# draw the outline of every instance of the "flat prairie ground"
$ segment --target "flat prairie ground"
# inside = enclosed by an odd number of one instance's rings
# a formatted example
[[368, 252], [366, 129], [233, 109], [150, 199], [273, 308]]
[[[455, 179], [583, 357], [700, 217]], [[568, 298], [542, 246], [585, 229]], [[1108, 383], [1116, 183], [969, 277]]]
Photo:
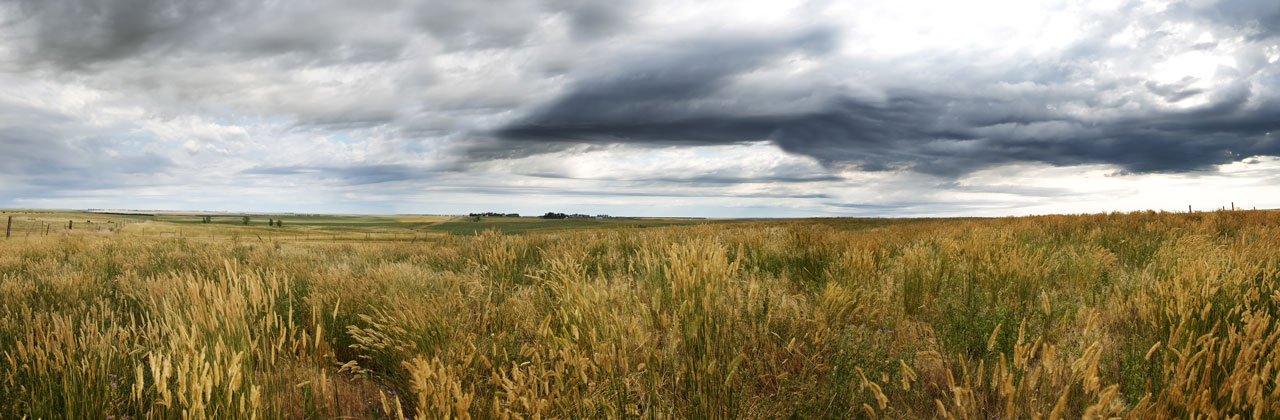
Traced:
[[984, 219], [826, 219], [774, 220], [465, 218], [440, 216], [251, 215], [247, 226], [239, 214], [123, 214], [6, 210], [0, 224], [13, 217], [8, 239], [0, 239], [0, 419], [325, 419], [774, 418], [1021, 419], [1134, 418], [1275, 419], [1280, 411], [1280, 211], [1224, 211], [1187, 214], [1147, 212]]

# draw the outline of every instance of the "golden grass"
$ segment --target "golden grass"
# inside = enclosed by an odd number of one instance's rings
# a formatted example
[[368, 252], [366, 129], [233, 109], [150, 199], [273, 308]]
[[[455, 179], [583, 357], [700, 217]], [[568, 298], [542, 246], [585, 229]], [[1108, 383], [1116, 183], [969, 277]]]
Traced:
[[359, 243], [259, 240], [244, 229], [237, 240], [205, 240], [88, 233], [0, 241], [0, 417], [39, 419], [375, 418], [380, 419], [720, 418], [935, 418], [942, 419], [1207, 418], [1280, 418], [1280, 212], [1241, 211], [1191, 214], [1141, 213], [865, 224], [837, 220], [765, 221], [739, 224], [502, 235], [491, 231], [472, 236], [438, 236], [407, 242]]

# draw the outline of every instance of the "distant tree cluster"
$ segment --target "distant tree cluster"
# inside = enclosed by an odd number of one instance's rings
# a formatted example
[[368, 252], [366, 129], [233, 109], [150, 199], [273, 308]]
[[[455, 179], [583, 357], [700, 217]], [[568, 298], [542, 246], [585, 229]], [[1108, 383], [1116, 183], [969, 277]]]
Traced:
[[509, 213], [487, 212], [482, 213], [470, 213], [469, 216], [474, 217], [520, 217], [519, 213]]
[[539, 217], [546, 219], [589, 219], [594, 217], [589, 215], [583, 214], [570, 214], [553, 212], [549, 212]]
[[202, 223], [211, 223], [212, 217], [210, 216], [202, 216]]

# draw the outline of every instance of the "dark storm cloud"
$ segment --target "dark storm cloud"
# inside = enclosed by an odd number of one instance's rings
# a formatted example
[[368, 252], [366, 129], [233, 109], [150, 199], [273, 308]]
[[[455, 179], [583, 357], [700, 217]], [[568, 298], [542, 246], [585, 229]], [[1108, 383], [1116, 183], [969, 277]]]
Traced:
[[[1167, 84], [1137, 80], [1107, 80], [1089, 90], [1072, 87], [1085, 77], [1071, 67], [1113, 53], [1096, 39], [1078, 43], [1063, 61], [1011, 67], [989, 75], [965, 76], [961, 59], [938, 58], [941, 72], [957, 72], [955, 80], [944, 88], [885, 88], [882, 96], [872, 98], [845, 92], [838, 86], [814, 86], [810, 96], [827, 98], [818, 105], [793, 109], [768, 103], [788, 103], [792, 98], [758, 95], [758, 87], [734, 85], [728, 81], [757, 72], [787, 54], [820, 54], [829, 39], [816, 31], [815, 35], [755, 39], [741, 36], [726, 42], [687, 42], [627, 56], [617, 69], [587, 71], [562, 95], [526, 117], [495, 131], [499, 143], [481, 143], [470, 155], [482, 160], [538, 153], [577, 144], [627, 144], [652, 146], [715, 145], [769, 140], [790, 153], [811, 156], [827, 165], [872, 171], [905, 170], [951, 176], [1006, 163], [1036, 162], [1054, 165], [1111, 164], [1128, 173], [1197, 171], [1252, 156], [1280, 156], [1280, 100], [1275, 90], [1275, 75], [1262, 73], [1253, 84], [1238, 78], [1211, 92], [1192, 87], [1193, 78]], [[1171, 104], [1191, 98], [1206, 98], [1207, 104], [1181, 109], [1158, 106], [1131, 93], [1136, 86]], [[1017, 91], [1006, 86], [1030, 83], [1051, 88]], [[1063, 110], [1083, 104], [1087, 112]]]
[[281, 66], [327, 64], [393, 60], [401, 54], [408, 34], [380, 32], [399, 30], [393, 27], [372, 29], [368, 26], [395, 9], [396, 2], [380, 1], [353, 3], [319, 0], [312, 2], [261, 2], [246, 0], [19, 0], [14, 25], [25, 27], [27, 34], [8, 40], [21, 48], [20, 64], [28, 66], [49, 64], [61, 69], [92, 73], [113, 62], [140, 58], [154, 65], [165, 63], [197, 64], [208, 61], [242, 60], [269, 57], [282, 58]]
[[522, 45], [546, 18], [564, 18], [575, 37], [586, 40], [604, 37], [627, 28], [631, 2], [599, 2], [579, 0], [552, 0], [537, 2], [506, 0], [478, 2], [425, 0], [421, 1], [380, 0], [355, 2], [324, 0], [300, 2], [263, 2], [247, 0], [17, 0], [15, 21], [8, 24], [29, 24], [31, 35], [13, 39], [25, 44], [24, 64], [52, 64], [65, 69], [85, 70], [97, 64], [131, 58], [165, 59], [188, 58], [193, 54], [214, 54], [241, 58], [291, 56], [304, 62], [319, 60], [329, 62], [387, 61], [396, 59], [415, 33], [426, 33], [447, 50], [506, 48]]
[[185, 42], [196, 29], [207, 24], [235, 6], [236, 2], [210, 1], [122, 0], [106, 1], [78, 0], [21, 0], [19, 4], [20, 20], [30, 20], [35, 26], [34, 44], [25, 58], [35, 62], [51, 62], [64, 67], [78, 68], [99, 61], [109, 61]]
[[564, 13], [570, 18], [572, 34], [579, 39], [592, 39], [606, 37], [629, 29], [634, 7], [633, 2], [620, 0], [612, 1], [578, 0], [556, 0], [549, 3], [551, 7]]
[[955, 175], [1003, 163], [1040, 162], [1053, 165], [1112, 164], [1132, 173], [1193, 171], [1258, 155], [1280, 156], [1280, 140], [1267, 132], [1280, 132], [1280, 104], [1267, 103], [1257, 109], [1241, 109], [1245, 97], [1227, 97], [1209, 107], [1184, 112], [1156, 113], [1106, 121], [1091, 121], [1065, 115], [1026, 115], [1019, 109], [1002, 107], [1001, 100], [974, 98], [942, 98], [919, 92], [900, 92], [881, 104], [846, 98], [819, 111], [792, 115], [685, 115], [675, 119], [636, 114], [624, 120], [612, 118], [608, 109], [601, 113], [581, 112], [576, 122], [547, 122], [536, 120], [504, 129], [500, 134], [513, 142], [528, 141], [657, 144], [726, 144], [769, 139], [788, 152], [810, 156], [829, 165], [849, 165], [865, 171], [908, 169], [928, 173]]
[[[715, 115], [709, 111], [723, 104], [701, 103], [699, 99], [707, 99], [726, 83], [726, 79], [756, 68], [785, 54], [798, 52], [820, 54], [832, 48], [836, 33], [830, 30], [816, 29], [783, 37], [764, 36], [757, 34], [734, 34], [683, 41], [678, 45], [663, 45], [625, 52], [600, 63], [591, 76], [575, 81], [566, 95], [536, 113], [529, 124], [510, 127], [500, 133], [508, 138], [544, 138], [560, 136], [559, 130], [591, 132], [594, 126], [635, 125], [623, 131], [643, 131], [654, 121], [678, 126], [693, 123], [717, 124], [712, 118], [697, 118], [698, 114]], [[711, 144], [722, 141], [699, 135], [685, 138], [671, 138], [676, 142], [688, 142], [706, 138]], [[714, 131], [723, 128], [712, 126], [700, 131]], [[661, 137], [665, 129], [660, 129], [652, 137]], [[688, 134], [695, 134], [693, 130], [681, 130]]]
[[1152, 81], [1145, 82], [1144, 86], [1154, 94], [1158, 95], [1167, 101], [1173, 103], [1204, 93], [1203, 89], [1192, 88], [1188, 86], [1195, 80], [1191, 78], [1187, 78], [1175, 83], [1162, 84]]
[[[804, 183], [838, 181], [844, 179], [833, 175], [811, 174], [793, 174], [784, 170], [780, 173], [746, 176], [724, 173], [705, 173], [683, 174], [660, 176], [647, 176], [642, 178], [626, 177], [604, 177], [596, 176], [588, 179], [600, 181], [615, 181], [638, 182], [662, 184], [705, 185], [728, 184], [743, 184]], [[535, 177], [561, 179], [579, 179], [567, 174], [550, 172], [523, 173]]]
[[1170, 6], [1172, 13], [1179, 13], [1194, 17], [1200, 17], [1250, 33], [1254, 39], [1265, 39], [1280, 36], [1280, 3], [1272, 0], [1220, 0], [1222, 1], [1197, 4], [1189, 2], [1178, 2]]
[[661, 182], [699, 184], [728, 184], [775, 183], [802, 183], [839, 181], [843, 178], [831, 175], [815, 175], [811, 176], [799, 175], [772, 175], [747, 177], [743, 176], [713, 175], [697, 175], [685, 177], [661, 177], [653, 178], [654, 181]]
[[412, 6], [415, 22], [450, 50], [498, 48], [511, 47], [525, 43], [530, 35], [537, 30], [543, 19], [557, 17], [566, 19], [572, 34], [579, 39], [586, 40], [604, 37], [626, 29], [631, 5], [629, 1], [555, 0], [533, 2], [517, 0], [492, 0], [479, 2], [467, 1], [418, 1]]

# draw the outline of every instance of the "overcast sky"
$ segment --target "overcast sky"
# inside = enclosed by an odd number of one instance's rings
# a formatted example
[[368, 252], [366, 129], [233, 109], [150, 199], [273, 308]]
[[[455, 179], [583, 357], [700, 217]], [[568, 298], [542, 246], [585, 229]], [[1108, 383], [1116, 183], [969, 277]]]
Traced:
[[1280, 206], [1280, 2], [1271, 0], [1105, 1], [676, 1], [112, 0], [0, 0], [0, 207], [89, 208], [373, 213], [562, 212], [689, 216], [989, 216], [1122, 210]]

